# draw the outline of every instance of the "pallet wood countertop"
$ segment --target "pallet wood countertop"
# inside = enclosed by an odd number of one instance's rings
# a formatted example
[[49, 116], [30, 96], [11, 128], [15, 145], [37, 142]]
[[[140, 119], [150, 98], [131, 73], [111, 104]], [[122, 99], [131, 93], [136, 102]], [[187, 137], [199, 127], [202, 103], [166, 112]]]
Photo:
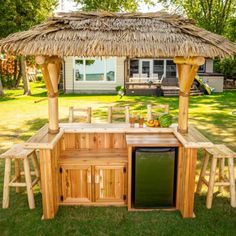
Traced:
[[155, 128], [149, 127], [139, 128], [137, 123], [134, 128], [131, 128], [129, 124], [123, 123], [89, 123], [61, 123], [59, 133], [53, 134], [48, 133], [48, 124], [44, 125], [41, 129], [24, 144], [24, 148], [49, 149], [53, 149], [57, 142], [63, 135], [65, 133], [122, 133], [127, 135], [134, 134], [136, 135], [136, 141], [143, 139], [140, 135], [145, 135], [162, 134], [161, 138], [155, 140], [154, 136], [149, 138], [150, 139], [145, 139], [146, 145], [148, 141], [152, 143], [159, 142], [163, 137], [163, 141], [160, 142], [168, 142], [168, 137], [165, 136], [165, 134], [172, 134], [172, 139], [169, 139], [170, 144], [174, 135], [182, 145], [186, 148], [203, 148], [212, 147], [213, 143], [211, 142], [195, 128], [191, 126], [189, 128], [189, 132], [186, 134], [182, 134], [177, 131], [177, 126], [175, 123], [168, 128]]

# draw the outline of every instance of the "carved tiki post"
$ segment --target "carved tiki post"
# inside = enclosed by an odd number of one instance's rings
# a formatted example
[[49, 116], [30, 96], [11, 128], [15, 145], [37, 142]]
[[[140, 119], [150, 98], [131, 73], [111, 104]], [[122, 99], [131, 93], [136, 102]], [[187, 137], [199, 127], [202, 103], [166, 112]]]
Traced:
[[188, 131], [188, 112], [189, 100], [190, 90], [196, 74], [200, 65], [202, 65], [205, 63], [205, 59], [202, 57], [193, 57], [187, 58], [181, 57], [177, 57], [173, 59], [175, 60], [174, 61], [177, 65], [179, 82], [179, 86], [180, 90], [179, 95], [179, 106], [178, 127], [178, 131], [181, 133], [187, 133]]
[[60, 78], [60, 72], [61, 60], [59, 57], [55, 56], [48, 57], [40, 56], [36, 56], [36, 63], [42, 66], [42, 72], [44, 80], [46, 85], [48, 97], [48, 104], [49, 124], [49, 133], [57, 133], [59, 132], [59, 128], [58, 107], [58, 85]]

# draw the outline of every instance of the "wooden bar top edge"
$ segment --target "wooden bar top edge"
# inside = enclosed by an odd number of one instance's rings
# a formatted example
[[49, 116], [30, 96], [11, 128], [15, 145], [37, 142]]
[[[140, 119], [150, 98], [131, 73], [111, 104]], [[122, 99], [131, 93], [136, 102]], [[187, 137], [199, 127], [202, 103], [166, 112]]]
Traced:
[[59, 133], [55, 134], [48, 134], [48, 124], [44, 125], [40, 130], [27, 141], [24, 145], [25, 148], [46, 149], [53, 149], [57, 142], [62, 136], [65, 133], [123, 133], [127, 135], [138, 134], [144, 135], [147, 134], [153, 135], [154, 134], [165, 134], [172, 133], [185, 148], [201, 148], [212, 147], [214, 144], [211, 142], [196, 129], [191, 126], [188, 134], [182, 134], [177, 131], [177, 126], [178, 125], [174, 124], [168, 128], [155, 128], [149, 127], [139, 128], [138, 126], [134, 128], [130, 128], [129, 124], [121, 123], [114, 123], [110, 124], [106, 123], [94, 123], [90, 124], [86, 123], [60, 123], [60, 129]]
[[[64, 129], [60, 128], [59, 132], [56, 134], [52, 134], [48, 133], [48, 124], [45, 124], [39, 131], [24, 143], [24, 147], [26, 148], [43, 149], [53, 149], [57, 142], [62, 136], [64, 133]], [[48, 139], [49, 139], [50, 137], [50, 141], [44, 141]]]

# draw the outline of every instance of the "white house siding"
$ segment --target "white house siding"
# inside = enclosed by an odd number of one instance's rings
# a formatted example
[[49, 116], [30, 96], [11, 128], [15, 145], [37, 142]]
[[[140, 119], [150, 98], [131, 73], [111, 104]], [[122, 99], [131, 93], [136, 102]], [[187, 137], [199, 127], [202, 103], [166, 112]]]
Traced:
[[214, 92], [223, 92], [223, 88], [224, 76], [220, 75], [213, 75], [209, 76], [207, 75], [203, 75], [205, 76], [200, 76], [204, 82], [206, 82], [209, 86], [214, 88]]
[[112, 82], [100, 82], [102, 83], [96, 82], [82, 82], [74, 81], [74, 57], [68, 57], [64, 58], [65, 62], [65, 87], [64, 89], [66, 93], [116, 93], [116, 89], [115, 91], [116, 86], [120, 85], [124, 86], [124, 63], [125, 57], [117, 57], [116, 60], [116, 81]]
[[[73, 76], [74, 78], [73, 72], [74, 74], [74, 57], [66, 57], [65, 59], [64, 57], [65, 63], [65, 87], [64, 89], [66, 93], [116, 93], [115, 88], [119, 85], [124, 85], [124, 63], [125, 57], [117, 57], [116, 60], [116, 81], [114, 82], [105, 82], [101, 83], [95, 82], [75, 82]], [[210, 86], [215, 88], [215, 92], [222, 92], [223, 90], [223, 81], [224, 77], [220, 75], [207, 75], [207, 73], [213, 73], [213, 60], [211, 59], [206, 59], [206, 74], [204, 74], [199, 76]]]
[[200, 76], [204, 82], [205, 82], [211, 87], [213, 87], [215, 92], [223, 92], [223, 90], [224, 76], [219, 74], [214, 74], [213, 71], [213, 60], [211, 59], [206, 59], [206, 69], [205, 74], [201, 75]]
[[211, 59], [206, 59], [206, 71], [204, 72], [209, 73], [213, 73], [213, 60]]

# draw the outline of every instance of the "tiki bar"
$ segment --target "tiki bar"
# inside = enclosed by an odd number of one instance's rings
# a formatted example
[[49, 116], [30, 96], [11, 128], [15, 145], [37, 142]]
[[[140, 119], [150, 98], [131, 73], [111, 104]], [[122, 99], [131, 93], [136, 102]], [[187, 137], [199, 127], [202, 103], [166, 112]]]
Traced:
[[[213, 143], [201, 134], [196, 128], [188, 124], [189, 94], [195, 76], [200, 66], [209, 58], [223, 58], [236, 54], [236, 45], [225, 38], [207, 31], [196, 26], [193, 21], [177, 15], [163, 12], [149, 13], [74, 12], [59, 14], [42, 24], [38, 25], [27, 31], [13, 34], [0, 41], [0, 48], [2, 52], [14, 55], [31, 55], [35, 56], [36, 63], [41, 66], [48, 96], [48, 124], [42, 127], [36, 134], [23, 144], [24, 155], [28, 155], [37, 150], [39, 159], [39, 165], [34, 156], [35, 165], [39, 170], [36, 174], [41, 186], [43, 209], [43, 219], [50, 219], [55, 218], [60, 205], [106, 206], [127, 206], [128, 211], [169, 210], [180, 211], [183, 218], [195, 218], [194, 211], [195, 173], [198, 149], [218, 150]], [[125, 121], [119, 123], [113, 122], [113, 109], [108, 110], [108, 123], [91, 123], [91, 110], [87, 123], [59, 123], [58, 84], [61, 74], [61, 65], [65, 57], [71, 56], [97, 58], [124, 57], [125, 76], [128, 76], [128, 61], [133, 58], [173, 58], [177, 68], [179, 88], [179, 102], [178, 123], [165, 127], [150, 128], [144, 124], [141, 129], [137, 123], [130, 125], [129, 108], [119, 107], [124, 110]], [[10, 154], [5, 153], [6, 161], [4, 184], [3, 208], [7, 208], [9, 203], [9, 182]], [[235, 196], [234, 176], [231, 170], [231, 206], [236, 207]], [[27, 189], [29, 204], [34, 209], [32, 185]], [[227, 149], [230, 154], [225, 156], [230, 158], [229, 164], [235, 155]], [[8, 151], [13, 155], [22, 152], [16, 149]], [[212, 194], [209, 194], [208, 203], [212, 200]], [[18, 186], [16, 180], [12, 186]], [[163, 108], [168, 112], [168, 106]], [[151, 108], [148, 117], [151, 117]]]

